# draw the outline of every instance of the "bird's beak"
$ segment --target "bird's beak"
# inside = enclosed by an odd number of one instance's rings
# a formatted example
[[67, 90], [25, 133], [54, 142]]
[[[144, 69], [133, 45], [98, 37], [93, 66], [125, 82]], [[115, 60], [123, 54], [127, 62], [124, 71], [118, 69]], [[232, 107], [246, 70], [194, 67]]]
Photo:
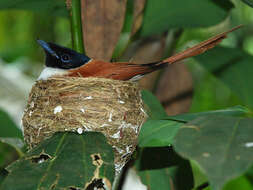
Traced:
[[53, 51], [49, 44], [42, 40], [37, 40], [37, 41], [46, 52], [55, 57], [58, 59], [60, 57], [55, 53], [54, 49]]

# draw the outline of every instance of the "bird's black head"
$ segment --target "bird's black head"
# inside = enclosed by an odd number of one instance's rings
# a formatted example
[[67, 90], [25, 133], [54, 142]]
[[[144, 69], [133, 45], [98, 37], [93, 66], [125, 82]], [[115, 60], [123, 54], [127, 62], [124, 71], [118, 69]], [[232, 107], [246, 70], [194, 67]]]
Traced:
[[71, 69], [79, 67], [83, 65], [89, 61], [91, 59], [90, 58], [71, 49], [64, 47], [58, 45], [53, 43], [48, 43], [42, 40], [38, 40], [38, 42], [42, 47], [44, 50], [46, 54], [46, 66], [48, 67], [66, 69]]

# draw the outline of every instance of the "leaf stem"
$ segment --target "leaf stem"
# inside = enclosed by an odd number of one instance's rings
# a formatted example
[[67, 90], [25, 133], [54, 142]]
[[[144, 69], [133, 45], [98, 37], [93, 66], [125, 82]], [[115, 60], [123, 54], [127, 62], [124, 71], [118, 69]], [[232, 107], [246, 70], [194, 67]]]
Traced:
[[84, 53], [84, 49], [83, 38], [82, 29], [81, 12], [81, 4], [80, 0], [72, 0], [71, 11], [70, 15], [71, 19], [71, 23], [72, 41], [72, 45], [75, 50], [81, 53]]
[[114, 181], [112, 186], [112, 190], [117, 190], [119, 188], [120, 182], [123, 172], [122, 170], [120, 173], [115, 176]]
[[17, 152], [20, 158], [24, 156], [25, 156], [25, 154], [21, 149], [15, 148], [15, 149]]

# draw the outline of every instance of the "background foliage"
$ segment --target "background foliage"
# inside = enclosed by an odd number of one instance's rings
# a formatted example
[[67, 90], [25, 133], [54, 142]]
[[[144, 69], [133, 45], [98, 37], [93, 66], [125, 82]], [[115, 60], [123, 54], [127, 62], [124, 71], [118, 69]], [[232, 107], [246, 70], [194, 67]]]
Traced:
[[[243, 28], [233, 33], [217, 47], [204, 54], [177, 64], [170, 66], [164, 70], [150, 75], [140, 81], [141, 86], [150, 91], [143, 91], [143, 99], [147, 105], [150, 118], [143, 126], [139, 140], [139, 147], [128, 168], [132, 167], [141, 181], [150, 189], [185, 189], [224, 189], [235, 190], [240, 189], [253, 190], [253, 161], [252, 157], [253, 143], [253, 122], [252, 118], [253, 100], [252, 76], [253, 48], [253, 15], [252, 8], [253, 2], [249, 0], [235, 1], [231, 0], [195, 0], [195, 2], [184, 0], [161, 0], [157, 1], [135, 0], [105, 0], [103, 6], [96, 1], [82, 0], [82, 14], [85, 50], [88, 56], [106, 60], [123, 61], [130, 60], [139, 63], [146, 63], [156, 61], [195, 44], [213, 35], [226, 30], [236, 25], [245, 24]], [[22, 157], [25, 151], [20, 128], [20, 119], [31, 86], [43, 67], [44, 55], [36, 42], [37, 38], [71, 47], [71, 25], [67, 8], [64, 0], [19, 0], [15, 1], [3, 0], [0, 3], [0, 135], [0, 185], [8, 173], [5, 167], [18, 158]], [[11, 178], [8, 176], [3, 185], [4, 187]], [[19, 165], [14, 164], [9, 171]]]

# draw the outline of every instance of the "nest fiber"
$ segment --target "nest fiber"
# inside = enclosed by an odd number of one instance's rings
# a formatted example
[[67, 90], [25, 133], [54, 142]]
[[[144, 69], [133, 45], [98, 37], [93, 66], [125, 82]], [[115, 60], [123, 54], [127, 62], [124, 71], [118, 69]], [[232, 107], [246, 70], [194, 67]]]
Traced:
[[92, 131], [101, 132], [107, 137], [109, 145], [111, 144], [115, 152], [115, 169], [119, 172], [135, 149], [140, 128], [146, 118], [138, 84], [132, 82], [98, 78], [68, 78], [58, 77], [37, 81], [33, 87], [29, 96], [28, 104], [22, 120], [24, 129], [25, 140], [31, 148], [45, 139], [51, 137], [55, 132], [64, 131], [74, 131], [80, 134], [86, 131]]

